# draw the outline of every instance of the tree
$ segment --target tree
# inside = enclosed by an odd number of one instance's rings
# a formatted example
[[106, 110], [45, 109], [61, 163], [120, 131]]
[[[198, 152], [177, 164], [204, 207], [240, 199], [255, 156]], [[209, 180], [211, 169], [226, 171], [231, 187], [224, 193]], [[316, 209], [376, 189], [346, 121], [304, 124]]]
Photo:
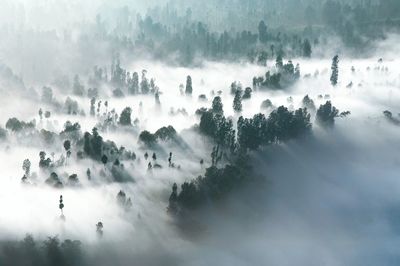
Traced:
[[44, 151], [40, 151], [39, 156], [40, 157], [39, 166], [41, 168], [46, 168], [50, 167], [51, 161], [51, 159], [49, 158], [46, 159], [46, 153]]
[[306, 39], [303, 44], [303, 56], [309, 58], [311, 57], [312, 51], [311, 45], [308, 39]]
[[93, 96], [93, 98], [91, 98], [90, 103], [90, 114], [91, 116], [95, 116], [95, 106], [96, 100]]
[[216, 114], [223, 114], [223, 106], [222, 101], [220, 96], [216, 96], [213, 100], [212, 105], [212, 112]]
[[303, 98], [302, 103], [303, 108], [307, 108], [308, 110], [315, 111], [316, 109], [314, 102], [308, 95], [307, 95]]
[[190, 75], [188, 75], [186, 80], [186, 84], [185, 93], [187, 95], [192, 95], [193, 90], [192, 85], [192, 79]]
[[268, 39], [267, 34], [267, 27], [264, 21], [260, 21], [259, 26], [258, 24], [258, 28], [259, 38], [260, 42], [265, 43], [267, 40]]
[[121, 189], [117, 195], [117, 202], [121, 207], [125, 206], [126, 202], [126, 193], [122, 190]]
[[235, 94], [235, 96], [233, 102], [233, 108], [236, 113], [240, 113], [242, 110], [242, 92], [241, 90], [237, 90]]
[[283, 69], [283, 59], [281, 55], [279, 53], [276, 59], [276, 67], [278, 70], [279, 71]]
[[89, 181], [90, 179], [91, 181], [91, 173], [90, 168], [87, 168], [86, 174]]
[[64, 196], [60, 195], [59, 204], [59, 208], [61, 211], [61, 216], [63, 216], [63, 207], [64, 209], [63, 197]]
[[201, 115], [199, 127], [200, 131], [204, 134], [210, 136], [214, 136], [215, 133], [217, 129], [217, 125], [215, 119], [214, 121], [214, 116], [212, 112], [210, 111], [206, 111]]
[[103, 235], [103, 224], [100, 220], [96, 225], [96, 232], [99, 237], [102, 237]]
[[131, 126], [131, 117], [132, 109], [130, 107], [126, 107], [121, 113], [119, 120], [119, 123], [122, 125], [127, 126]]
[[139, 87], [139, 77], [137, 72], [134, 72], [132, 75], [132, 77], [129, 82], [128, 85], [128, 90], [129, 94], [134, 95], [138, 93]]
[[104, 154], [101, 158], [101, 160], [104, 165], [105, 168], [105, 164], [106, 165], [108, 161], [108, 157], [105, 155]]
[[157, 91], [156, 90], [155, 97], [155, 102], [156, 106], [160, 107], [159, 106], [161, 105], [159, 92]]
[[31, 163], [29, 159], [25, 159], [23, 162], [22, 168], [24, 171], [25, 176], [28, 177], [29, 177], [30, 173]]
[[64, 147], [66, 151], [69, 151], [71, 148], [71, 144], [70, 140], [65, 140], [63, 144]]
[[172, 187], [172, 192], [169, 198], [169, 205], [167, 211], [172, 214], [176, 214], [178, 211], [178, 195], [177, 188], [178, 188], [176, 183], [174, 183]]
[[339, 60], [339, 56], [337, 55], [335, 55], [332, 60], [332, 64], [331, 69], [332, 73], [331, 74], [330, 81], [332, 85], [332, 86], [336, 86], [338, 82], [338, 77], [339, 71], [338, 66]]
[[146, 76], [147, 72], [146, 70], [142, 70], [142, 79], [140, 85], [142, 94], [148, 94], [150, 89], [149, 87], [149, 83], [147, 78]]
[[250, 87], [246, 87], [243, 95], [242, 99], [249, 99], [251, 98], [252, 90]]
[[316, 118], [316, 122], [320, 125], [324, 127], [331, 127], [334, 125], [335, 119], [338, 116], [339, 110], [337, 109], [333, 106], [332, 105], [330, 101], [327, 101], [324, 105], [320, 105], [319, 109], [317, 111]]

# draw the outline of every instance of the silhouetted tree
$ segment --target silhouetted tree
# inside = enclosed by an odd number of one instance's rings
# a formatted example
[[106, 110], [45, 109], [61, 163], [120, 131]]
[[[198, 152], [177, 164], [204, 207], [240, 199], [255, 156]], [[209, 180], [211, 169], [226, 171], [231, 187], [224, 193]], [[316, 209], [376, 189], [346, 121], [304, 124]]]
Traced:
[[186, 84], [185, 93], [187, 95], [192, 95], [193, 90], [192, 85], [192, 79], [190, 75], [188, 75], [186, 80]]
[[320, 105], [319, 109], [317, 111], [316, 118], [316, 122], [320, 125], [326, 127], [331, 127], [334, 125], [335, 119], [338, 116], [339, 110], [337, 109], [333, 106], [332, 105], [330, 101], [327, 101], [324, 105]]
[[129, 107], [127, 107], [123, 109], [119, 118], [119, 122], [121, 125], [128, 126], [132, 125], [131, 122], [131, 117], [132, 109]]
[[222, 101], [220, 96], [215, 96], [217, 97], [214, 97], [212, 104], [212, 112], [216, 114], [223, 114], [223, 106]]
[[241, 90], [237, 90], [235, 94], [235, 96], [233, 102], [233, 108], [236, 113], [240, 113], [242, 110], [242, 92]]
[[337, 55], [332, 59], [331, 74], [330, 80], [332, 85], [332, 86], [336, 86], [338, 82], [338, 77], [339, 71], [338, 66], [339, 60], [339, 56]]

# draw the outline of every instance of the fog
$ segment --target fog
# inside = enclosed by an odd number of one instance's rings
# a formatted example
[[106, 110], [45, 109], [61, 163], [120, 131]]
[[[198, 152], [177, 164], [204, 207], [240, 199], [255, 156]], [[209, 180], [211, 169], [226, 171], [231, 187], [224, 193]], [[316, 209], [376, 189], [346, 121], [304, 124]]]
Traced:
[[[5, 137], [0, 139], [0, 265], [10, 265], [7, 243], [21, 240], [29, 233], [38, 243], [56, 235], [62, 241], [69, 239], [82, 241], [83, 265], [387, 265], [397, 265], [400, 258], [399, 246], [400, 190], [399, 167], [400, 81], [399, 36], [389, 32], [384, 40], [374, 40], [365, 56], [355, 56], [334, 36], [331, 46], [315, 48], [315, 57], [283, 58], [300, 64], [301, 75], [296, 82], [283, 89], [254, 89], [250, 99], [243, 99], [240, 114], [232, 109], [235, 95], [231, 93], [231, 84], [236, 81], [243, 88], [254, 88], [253, 79], [276, 69], [274, 59], [268, 59], [264, 65], [238, 60], [197, 60], [202, 63], [187, 66], [168, 60], [154, 60], [149, 54], [132, 53], [92, 37], [93, 26], [99, 13], [110, 21], [119, 14], [117, 10], [133, 1], [114, 1], [1, 1], [0, 6], [0, 31], [5, 38], [0, 43], [0, 129], [7, 128]], [[181, 185], [203, 175], [214, 163], [210, 155], [215, 145], [212, 139], [199, 131], [200, 116], [196, 112], [200, 107], [211, 108], [214, 97], [220, 95], [225, 117], [231, 118], [236, 128], [240, 115], [248, 119], [259, 113], [269, 116], [274, 108], [283, 105], [292, 111], [303, 107], [302, 100], [307, 94], [314, 102], [317, 109], [329, 100], [341, 112], [350, 111], [350, 115], [337, 115], [334, 126], [326, 128], [316, 123], [316, 111], [311, 109], [312, 132], [309, 136], [267, 145], [248, 152], [249, 181], [241, 183], [218, 201], [210, 200], [195, 210], [188, 211], [184, 220], [167, 212], [173, 184]], [[94, 66], [110, 68], [111, 63], [117, 56], [122, 68], [131, 73], [146, 70], [146, 77], [155, 81], [157, 93], [131, 95], [123, 87], [124, 97], [115, 96], [117, 86], [110, 81], [92, 82]], [[84, 145], [83, 133], [92, 131], [97, 126], [104, 142], [109, 140], [135, 154], [136, 158], [122, 159], [124, 180], [115, 181], [112, 162], [105, 163], [88, 155], [77, 155]], [[157, 142], [154, 146], [144, 144], [138, 137], [146, 130], [154, 134], [160, 127], [172, 126], [177, 132], [177, 137]], [[61, 136], [67, 121], [80, 124], [81, 136], [72, 142], [72, 155], [67, 157]], [[131, 108], [132, 125], [107, 128], [106, 122], [110, 112], [120, 114], [127, 107]], [[5, 125], [11, 117], [27, 122], [34, 120], [34, 127], [15, 132]], [[333, 87], [330, 81], [332, 57], [336, 54], [340, 56], [338, 83]], [[98, 87], [95, 106], [101, 101], [100, 110], [91, 116], [90, 96], [86, 96], [86, 90]], [[50, 169], [40, 167], [40, 151], [45, 151], [53, 163], [62, 162]], [[85, 95], [81, 96], [71, 93], [76, 73], [85, 89]], [[52, 171], [57, 173], [64, 188], [55, 188], [45, 182]], [[116, 195], [122, 190], [132, 200], [132, 207], [121, 206]], [[154, 6], [164, 4], [159, 1], [136, 4], [134, 11], [143, 12]], [[28, 183], [21, 182], [24, 172], [22, 165], [25, 158], [31, 161]], [[65, 103], [68, 97], [77, 103], [77, 114], [67, 113]], [[193, 93], [189, 96], [183, 92], [188, 74], [192, 78]], [[52, 87], [52, 101], [45, 101], [43, 86]], [[266, 99], [272, 100], [273, 108], [260, 108]], [[70, 41], [63, 36], [65, 29], [75, 33]], [[50, 117], [39, 117], [39, 109], [52, 112]], [[75, 173], [80, 181], [71, 186], [69, 177]], [[57, 135], [50, 141], [42, 132], [53, 132]], [[95, 227], [100, 220], [104, 226], [100, 235]], [[60, 211], [59, 200], [61, 194], [65, 205]], [[225, 157], [220, 167], [232, 162]], [[173, 166], [167, 161], [171, 151]], [[153, 152], [157, 154], [157, 159], [151, 159]], [[390, 111], [392, 116], [385, 115], [383, 111]], [[69, 82], [59, 82], [64, 76]], [[88, 167], [92, 176], [86, 176]]]

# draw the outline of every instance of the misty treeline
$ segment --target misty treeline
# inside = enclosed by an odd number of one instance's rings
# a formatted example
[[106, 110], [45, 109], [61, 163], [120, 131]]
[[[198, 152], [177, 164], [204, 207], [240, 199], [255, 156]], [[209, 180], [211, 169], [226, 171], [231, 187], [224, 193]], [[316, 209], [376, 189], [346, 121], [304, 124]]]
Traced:
[[[149, 9], [147, 15], [136, 17], [128, 7], [120, 11], [121, 18], [115, 28], [107, 30], [106, 23], [99, 15], [97, 19], [97, 27], [106, 39], [118, 40], [119, 45], [129, 50], [138, 50], [153, 54], [155, 58], [171, 59], [171, 54], [176, 56], [177, 61], [185, 65], [196, 63], [196, 58], [203, 58], [211, 60], [233, 60], [242, 59], [264, 65], [268, 60], [277, 56], [296, 57], [301, 56], [308, 57], [312, 56], [312, 46], [319, 46], [324, 47], [330, 44], [327, 40], [336, 35], [347, 45], [361, 50], [366, 48], [371, 40], [385, 38], [384, 31], [397, 29], [400, 21], [398, 15], [400, 4], [396, 1], [310, 1], [287, 1], [283, 4], [279, 1], [258, 1], [208, 1], [204, 3], [193, 1], [182, 3], [178, 1], [172, 1], [164, 6]], [[135, 29], [138, 34], [131, 34]]]
[[[315, 122], [325, 128], [333, 127], [336, 118], [348, 116], [349, 112], [341, 112], [328, 101], [316, 110], [313, 100], [306, 95], [303, 99], [301, 104], [303, 107], [293, 111], [284, 106], [274, 109], [267, 118], [263, 113], [256, 114], [251, 118], [245, 118], [241, 115], [235, 122], [232, 117], [227, 118], [223, 114], [223, 107], [219, 96], [214, 98], [211, 109], [199, 109], [196, 113], [200, 115], [200, 122], [196, 129], [201, 133], [211, 138], [215, 144], [211, 154], [211, 167], [207, 168], [205, 174], [181, 185], [181, 189], [179, 192], [177, 184], [173, 185], [169, 201], [168, 212], [175, 214], [184, 214], [186, 210], [194, 209], [222, 198], [231, 191], [250, 182], [254, 175], [251, 171], [251, 151], [277, 144], [286, 142], [290, 140], [310, 136], [312, 132], [311, 111], [314, 115]], [[233, 102], [234, 107], [239, 103]], [[238, 127], [234, 128], [234, 121]]]
[[62, 266], [85, 265], [89, 265], [84, 262], [84, 255], [81, 242], [77, 240], [71, 240], [67, 239], [62, 241], [57, 237], [48, 237], [46, 240], [40, 241], [35, 240], [31, 235], [27, 235], [22, 241], [10, 241], [6, 242], [2, 241], [0, 243], [0, 264], [8, 266], [10, 265], [21, 266], [31, 265], [32, 266], [48, 266], [57, 265]]
[[[244, 60], [264, 65], [271, 59], [275, 60], [278, 55], [289, 58], [302, 56], [307, 57], [312, 56], [314, 48], [318, 47], [322, 50], [330, 45], [332, 37], [339, 36], [343, 43], [358, 52], [367, 50], [372, 39], [385, 39], [385, 31], [395, 31], [399, 24], [398, 12], [400, 7], [396, 0], [364, 1], [338, 1], [288, 0], [283, 3], [277, 0], [263, 1], [258, 0], [246, 1], [206, 1], [206, 3], [195, 1], [180, 1], [172, 0], [160, 5], [149, 7], [145, 13], [139, 13], [134, 6], [128, 5], [110, 10], [103, 10], [89, 20], [89, 25], [78, 28], [80, 37], [76, 37], [75, 29], [65, 29], [63, 33], [34, 31], [30, 31], [27, 24], [27, 34], [43, 41], [59, 42], [65, 44], [75, 43], [77, 47], [95, 46], [104, 52], [117, 51], [134, 59], [148, 54], [154, 59], [186, 65], [198, 65], [204, 60]], [[12, 26], [3, 27], [2, 33], [12, 39]]]

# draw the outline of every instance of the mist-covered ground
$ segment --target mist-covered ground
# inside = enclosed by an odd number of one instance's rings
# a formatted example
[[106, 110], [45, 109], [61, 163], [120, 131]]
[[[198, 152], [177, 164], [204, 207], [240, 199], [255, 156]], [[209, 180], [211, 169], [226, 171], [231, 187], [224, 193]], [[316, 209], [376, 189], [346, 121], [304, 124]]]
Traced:
[[[316, 56], [283, 56], [284, 67], [279, 68], [279, 57], [266, 59], [263, 64], [242, 60], [207, 60], [197, 55], [195, 64], [170, 63], [173, 57], [157, 60], [146, 54], [130, 54], [115, 43], [111, 44], [91, 37], [93, 18], [99, 13], [112, 17], [120, 5], [129, 5], [130, 1], [119, 1], [113, 4], [98, 1], [92, 11], [88, 6], [92, 1], [64, 3], [22, 3], [19, 7], [5, 0], [3, 10], [14, 10], [14, 14], [0, 13], [0, 31], [7, 36], [0, 44], [0, 265], [322, 265], [398, 265], [400, 260], [399, 237], [400, 201], [399, 156], [400, 144], [400, 79], [398, 35], [389, 32], [383, 40], [374, 40], [364, 56], [352, 56], [351, 51], [336, 35], [328, 40], [326, 46], [315, 46]], [[296, 110], [305, 110], [306, 134], [296, 134], [267, 141], [256, 147], [245, 147], [243, 134], [249, 133], [249, 143], [259, 136], [243, 129], [242, 120], [260, 113], [270, 122], [280, 106], [287, 106], [287, 114], [298, 114]], [[207, 111], [216, 119], [227, 119], [233, 132], [233, 148], [219, 142], [208, 130]], [[282, 74], [283, 68], [298, 65], [289, 76], [287, 85], [271, 83], [254, 83], [257, 77], [269, 77], [266, 72]], [[329, 101], [338, 111], [327, 124], [321, 123], [322, 110]], [[223, 174], [214, 176], [209, 172], [228, 169], [233, 166], [232, 179], [240, 175], [240, 182], [226, 181]], [[339, 58], [337, 83], [332, 81], [332, 57], [337, 54]], [[67, 7], [74, 11], [80, 5], [80, 13], [66, 12], [66, 18], [48, 26]], [[70, 41], [61, 41], [60, 31], [69, 28], [73, 35]], [[214, 110], [213, 102], [219, 96], [223, 105], [223, 116]], [[133, 72], [138, 74], [138, 91], [130, 91]], [[285, 126], [278, 121], [267, 126], [279, 132]], [[160, 3], [153, 1], [147, 5], [137, 5], [138, 12]], [[14, 20], [28, 23], [16, 28], [6, 24]], [[242, 91], [251, 87], [251, 96], [247, 100]], [[242, 110], [235, 110], [239, 94]], [[268, 130], [255, 123], [256, 130]], [[100, 68], [105, 71], [100, 76], [95, 73]], [[79, 128], [68, 132], [68, 125]], [[176, 199], [172, 188], [177, 183]], [[23, 18], [14, 19], [19, 11]], [[306, 94], [312, 101], [305, 104]], [[96, 134], [103, 139], [96, 143]], [[129, 106], [131, 113], [123, 115]], [[265, 106], [267, 98], [272, 105]]]

